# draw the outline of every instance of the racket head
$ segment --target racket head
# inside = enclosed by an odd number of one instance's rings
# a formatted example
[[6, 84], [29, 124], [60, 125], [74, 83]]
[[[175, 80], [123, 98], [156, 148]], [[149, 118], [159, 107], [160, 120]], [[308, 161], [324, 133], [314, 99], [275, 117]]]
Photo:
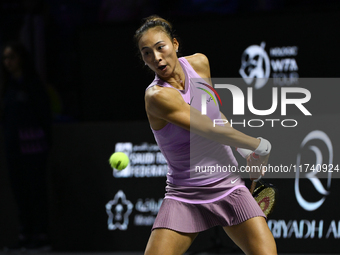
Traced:
[[272, 213], [275, 206], [277, 202], [278, 192], [278, 190], [273, 184], [265, 182], [262, 179], [257, 182], [261, 185], [254, 190], [253, 195], [254, 198], [266, 216], [267, 217]]

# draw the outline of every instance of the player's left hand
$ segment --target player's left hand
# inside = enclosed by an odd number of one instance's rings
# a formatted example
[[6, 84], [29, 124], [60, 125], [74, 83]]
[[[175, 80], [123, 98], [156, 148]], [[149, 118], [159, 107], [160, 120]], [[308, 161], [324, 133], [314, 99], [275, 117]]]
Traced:
[[247, 158], [247, 167], [249, 171], [249, 175], [251, 180], [256, 180], [260, 178], [260, 175], [262, 178], [265, 174], [269, 157], [270, 154], [265, 155], [267, 156], [260, 156], [256, 157], [256, 158], [251, 155], [250, 154]]

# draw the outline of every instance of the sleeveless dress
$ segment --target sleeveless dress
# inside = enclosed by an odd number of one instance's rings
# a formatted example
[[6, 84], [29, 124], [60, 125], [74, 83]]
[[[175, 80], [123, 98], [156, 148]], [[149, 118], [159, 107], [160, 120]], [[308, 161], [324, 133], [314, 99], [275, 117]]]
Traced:
[[[185, 233], [191, 233], [200, 232], [217, 225], [226, 226], [235, 225], [257, 216], [265, 216], [240, 177], [231, 171], [221, 171], [221, 169], [237, 169], [238, 164], [230, 147], [210, 140], [195, 134], [171, 123], [159, 130], [151, 129], [158, 145], [168, 164], [166, 194], [153, 226], [152, 230], [158, 228], [166, 228]], [[156, 86], [173, 88], [180, 93], [184, 101], [194, 108], [201, 111], [203, 100], [205, 100], [206, 114], [211, 120], [221, 118], [214, 89], [196, 73], [187, 60], [183, 57], [178, 59], [185, 75], [185, 90], [179, 90], [162, 80], [156, 75], [155, 79], [146, 89]], [[213, 167], [214, 173], [206, 170]]]

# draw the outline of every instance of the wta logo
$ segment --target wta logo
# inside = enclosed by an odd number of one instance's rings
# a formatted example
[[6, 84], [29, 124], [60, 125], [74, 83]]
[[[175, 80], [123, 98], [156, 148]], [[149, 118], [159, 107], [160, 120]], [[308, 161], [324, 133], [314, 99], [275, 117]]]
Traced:
[[265, 50], [265, 42], [262, 42], [260, 46], [256, 45], [251, 45], [243, 52], [241, 61], [243, 62], [239, 71], [240, 75], [243, 77], [245, 82], [249, 85], [256, 79], [254, 86], [255, 89], [259, 89], [263, 87], [267, 82], [270, 75], [270, 61], [268, 56]]
[[273, 78], [273, 84], [277, 86], [290, 86], [294, 84], [299, 84], [299, 77], [298, 70], [299, 70], [296, 59], [298, 52], [298, 47], [296, 46], [273, 47], [268, 50], [268, 54], [265, 49], [266, 43], [262, 41], [260, 45], [252, 45], [245, 49], [241, 58], [241, 65], [239, 72], [241, 76], [247, 85], [253, 85], [256, 90], [263, 88], [267, 83], [270, 76]]
[[[205, 94], [204, 92], [201, 96], [201, 113], [202, 115], [206, 115], [207, 113], [207, 94], [211, 97], [215, 104], [215, 106], [217, 106], [217, 102], [215, 98], [212, 94], [211, 92], [204, 88], [198, 87], [197, 87], [198, 89], [202, 90], [207, 93]], [[215, 89], [211, 86], [202, 82], [196, 82], [210, 89], [215, 94], [219, 101], [222, 107], [222, 102], [219, 95]]]

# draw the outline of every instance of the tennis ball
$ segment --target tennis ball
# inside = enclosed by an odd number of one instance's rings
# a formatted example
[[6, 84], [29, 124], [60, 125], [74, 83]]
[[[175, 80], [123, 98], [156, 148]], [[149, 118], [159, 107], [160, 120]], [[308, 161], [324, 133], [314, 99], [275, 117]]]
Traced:
[[112, 167], [113, 168], [120, 171], [121, 170], [125, 169], [129, 163], [129, 159], [127, 155], [125, 153], [121, 152], [116, 152], [112, 154], [109, 160], [109, 162]]

